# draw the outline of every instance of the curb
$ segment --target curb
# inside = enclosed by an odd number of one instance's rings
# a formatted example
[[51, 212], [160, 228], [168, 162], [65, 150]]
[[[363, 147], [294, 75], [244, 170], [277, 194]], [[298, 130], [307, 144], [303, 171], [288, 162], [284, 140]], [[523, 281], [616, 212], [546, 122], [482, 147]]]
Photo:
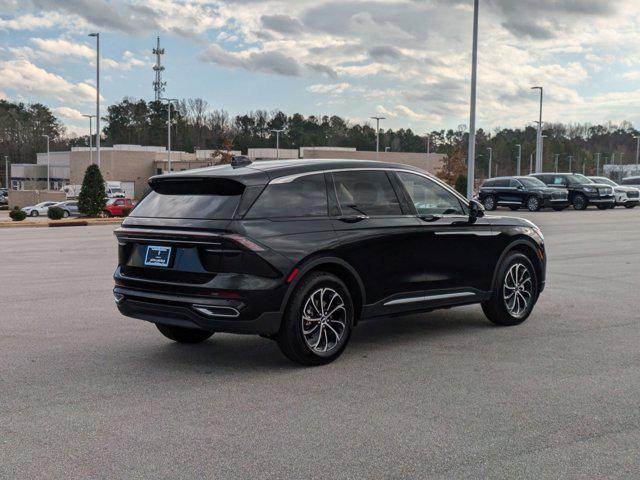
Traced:
[[0, 229], [5, 228], [31, 228], [58, 227], [87, 226], [104, 225], [118, 225], [125, 219], [121, 217], [119, 218], [96, 218], [80, 220], [67, 220], [45, 221], [28, 221], [28, 220], [17, 222], [11, 221], [0, 221]]

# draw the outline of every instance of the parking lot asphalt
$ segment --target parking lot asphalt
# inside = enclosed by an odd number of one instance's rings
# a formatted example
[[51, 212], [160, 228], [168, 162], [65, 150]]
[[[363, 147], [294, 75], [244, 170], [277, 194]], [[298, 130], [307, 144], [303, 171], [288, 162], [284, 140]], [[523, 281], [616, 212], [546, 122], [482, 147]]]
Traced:
[[258, 337], [217, 334], [203, 344], [188, 346], [173, 344], [158, 333], [153, 325], [119, 316], [110, 293], [117, 249], [111, 226], [41, 229], [0, 229], [0, 478], [206, 478], [229, 479], [290, 478], [637, 478], [640, 467], [640, 318], [640, 210], [606, 211], [517, 213], [538, 223], [546, 237], [549, 261], [547, 287], [528, 322], [514, 328], [492, 327], [477, 306], [413, 316], [362, 322], [341, 359], [327, 366], [308, 370], [289, 363], [280, 353], [275, 343]]

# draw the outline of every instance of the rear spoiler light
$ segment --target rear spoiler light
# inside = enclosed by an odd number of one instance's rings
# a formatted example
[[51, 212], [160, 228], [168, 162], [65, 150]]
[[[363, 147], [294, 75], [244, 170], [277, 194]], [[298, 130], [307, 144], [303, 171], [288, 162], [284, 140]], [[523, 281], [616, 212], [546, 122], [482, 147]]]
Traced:
[[244, 236], [237, 234], [229, 234], [193, 231], [154, 229], [120, 227], [113, 232], [119, 241], [139, 241], [165, 243], [207, 244], [205, 245], [219, 244], [224, 240], [230, 240], [250, 251], [259, 252], [265, 251], [265, 248], [259, 245], [252, 240]]

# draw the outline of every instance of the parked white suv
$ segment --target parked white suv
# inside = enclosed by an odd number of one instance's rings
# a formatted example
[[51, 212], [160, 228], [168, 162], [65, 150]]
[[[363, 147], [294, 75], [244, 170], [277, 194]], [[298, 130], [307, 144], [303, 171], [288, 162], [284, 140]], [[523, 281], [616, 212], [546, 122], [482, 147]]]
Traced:
[[[605, 177], [597, 177], [593, 176], [589, 178], [595, 182], [609, 185], [614, 188], [615, 200], [615, 206], [623, 206], [627, 208], [633, 208], [640, 204], [640, 189], [627, 185], [620, 185], [613, 181]], [[640, 184], [640, 177], [638, 177], [638, 181]]]

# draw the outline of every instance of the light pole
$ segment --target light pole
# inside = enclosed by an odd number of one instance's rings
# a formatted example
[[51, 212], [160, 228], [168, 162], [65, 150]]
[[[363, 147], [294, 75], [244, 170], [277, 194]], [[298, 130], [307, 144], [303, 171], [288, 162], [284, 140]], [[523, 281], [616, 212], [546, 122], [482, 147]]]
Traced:
[[96, 122], [96, 141], [97, 163], [99, 169], [101, 164], [100, 155], [100, 33], [92, 33], [88, 36], [96, 38], [97, 55], [96, 68], [96, 116], [95, 114]]
[[8, 157], [9, 156], [5, 155], [5, 186], [7, 189], [8, 191], [9, 187], [9, 166]]
[[470, 201], [473, 198], [475, 166], [476, 112], [477, 63], [478, 49], [478, 28], [479, 6], [479, 0], [474, 0], [473, 34], [472, 47], [472, 62], [470, 104], [470, 125], [469, 132], [468, 155], [467, 190], [467, 197]]
[[379, 153], [379, 122], [387, 118], [383, 117], [369, 117], [372, 119], [376, 120], [376, 159], [378, 159]]
[[599, 176], [600, 174], [600, 163], [601, 153], [597, 153], [596, 156], [596, 176]]
[[555, 169], [555, 173], [558, 173], [559, 155], [560, 154], [555, 154], [555, 163], [554, 161]]
[[572, 170], [572, 164], [573, 156], [571, 155], [570, 154], [568, 158], [569, 160], [569, 173], [573, 173]]
[[47, 185], [46, 190], [48, 191], [50, 187], [50, 139], [49, 135], [41, 135], [46, 138], [47, 142]]
[[540, 90], [540, 100], [539, 117], [537, 134], [536, 151], [536, 173], [541, 173], [543, 168], [542, 161], [543, 156], [542, 133], [542, 117], [543, 95], [543, 87], [538, 86], [536, 87], [532, 87], [532, 90]]
[[516, 147], [518, 147], [518, 154], [516, 168], [516, 173], [519, 177], [521, 174], [521, 164], [522, 150], [522, 146], [521, 144], [517, 144]]
[[167, 145], [168, 151], [168, 155], [167, 159], [168, 159], [167, 165], [168, 171], [170, 174], [172, 171], [171, 148], [171, 108], [172, 102], [179, 100], [170, 98], [162, 98], [161, 100], [167, 102], [168, 106], [168, 124], [167, 122], [168, 130]]
[[487, 149], [489, 152], [488, 170], [489, 170], [488, 178], [491, 178], [492, 176], [492, 147], [487, 147]]
[[279, 141], [280, 133], [284, 132], [284, 129], [272, 129], [269, 131], [276, 133], [276, 151], [277, 159], [279, 159]]
[[636, 159], [636, 176], [640, 170], [640, 136], [634, 136], [633, 138], [637, 140]]
[[83, 117], [85, 117], [89, 118], [89, 125], [90, 123], [89, 131], [90, 129], [89, 137], [90, 157], [90, 164], [93, 164], [93, 158], [92, 137], [92, 119], [95, 118], [95, 115], [85, 114], [83, 114]]
[[430, 153], [430, 134], [427, 133], [426, 137], [427, 141], [427, 159]]

